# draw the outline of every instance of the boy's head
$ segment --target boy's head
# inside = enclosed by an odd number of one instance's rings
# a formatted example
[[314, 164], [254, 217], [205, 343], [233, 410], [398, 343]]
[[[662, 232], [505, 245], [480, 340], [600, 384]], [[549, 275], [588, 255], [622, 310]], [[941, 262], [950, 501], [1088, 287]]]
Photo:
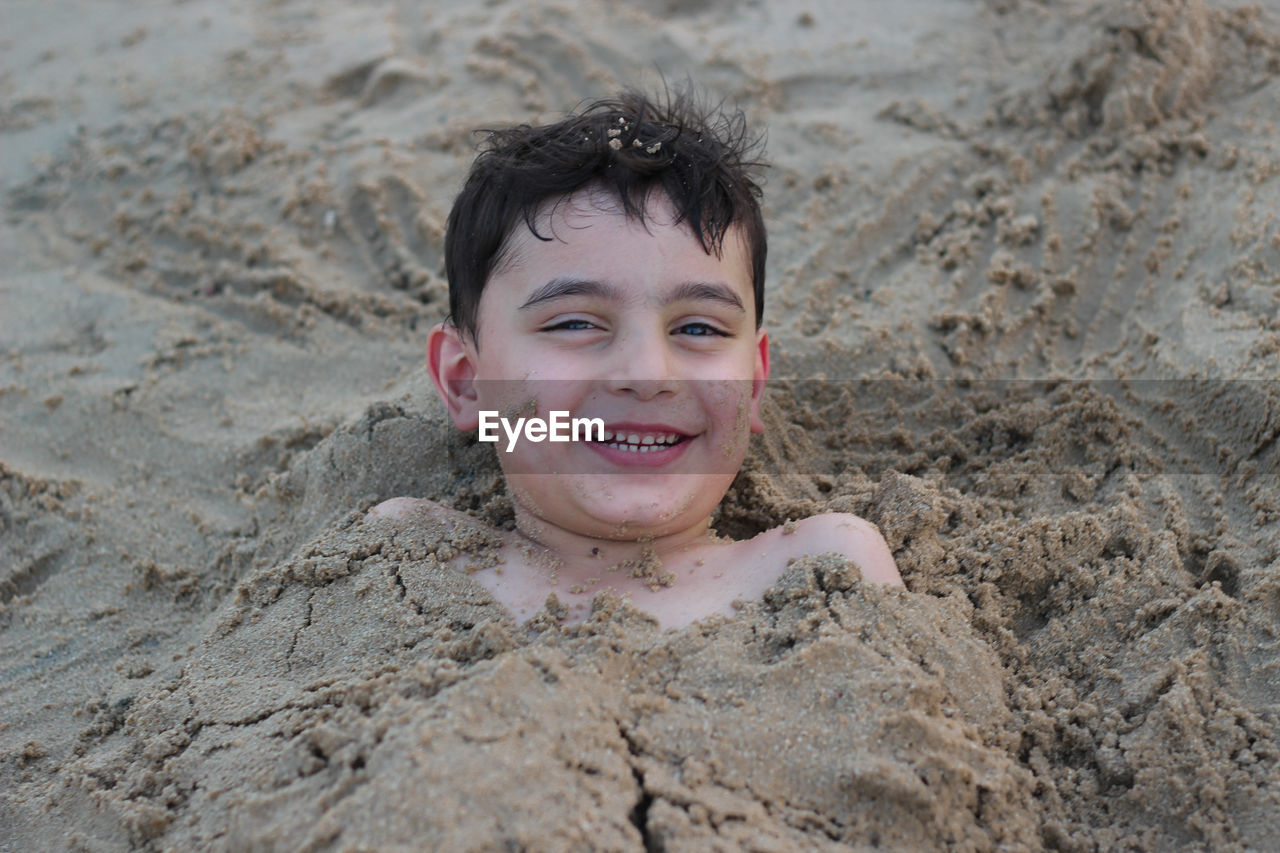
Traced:
[[478, 343], [477, 311], [490, 276], [505, 262], [513, 238], [524, 225], [537, 239], [552, 239], [538, 228], [538, 215], [547, 206], [587, 189], [610, 196], [629, 217], [644, 222], [655, 191], [664, 195], [680, 223], [687, 226], [707, 253], [721, 255], [727, 235], [736, 228], [745, 244], [751, 268], [755, 324], [759, 328], [763, 315], [767, 238], [759, 202], [761, 192], [751, 175], [760, 163], [753, 158], [760, 140], [747, 134], [744, 116], [702, 107], [690, 93], [676, 93], [660, 103], [630, 90], [613, 99], [600, 100], [554, 124], [490, 131], [449, 216], [445, 244], [445, 261], [449, 290], [451, 323]]
[[763, 429], [758, 412], [768, 369], [768, 339], [760, 324], [766, 242], [756, 186], [747, 175], [749, 147], [741, 118], [708, 117], [681, 96], [660, 108], [637, 94], [598, 103], [556, 125], [494, 132], [478, 159], [451, 215], [446, 243], [453, 318], [432, 330], [428, 345], [428, 368], [456, 426], [484, 431], [486, 413], [545, 421], [555, 411], [602, 423], [601, 438], [561, 442], [526, 436], [510, 445], [500, 433], [499, 459], [516, 501], [517, 523], [601, 538], [653, 538], [704, 527], [743, 462], [751, 433]]

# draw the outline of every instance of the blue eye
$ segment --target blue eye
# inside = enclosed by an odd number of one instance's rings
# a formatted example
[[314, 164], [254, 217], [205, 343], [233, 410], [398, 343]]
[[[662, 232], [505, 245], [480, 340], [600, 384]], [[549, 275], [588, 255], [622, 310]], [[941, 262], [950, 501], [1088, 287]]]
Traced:
[[595, 328], [594, 324], [582, 319], [570, 319], [552, 325], [545, 328], [546, 331], [567, 330], [573, 331], [590, 329]]
[[676, 329], [676, 333], [692, 336], [712, 336], [729, 337], [728, 333], [714, 327], [709, 324], [702, 322], [693, 322], [682, 325]]

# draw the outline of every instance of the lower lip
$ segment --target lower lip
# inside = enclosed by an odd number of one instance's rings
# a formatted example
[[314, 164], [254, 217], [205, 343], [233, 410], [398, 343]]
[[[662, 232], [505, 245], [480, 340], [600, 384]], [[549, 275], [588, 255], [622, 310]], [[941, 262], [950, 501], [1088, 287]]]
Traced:
[[[587, 442], [591, 448], [610, 462], [621, 467], [646, 468], [657, 468], [670, 464], [681, 457], [696, 437], [688, 437], [674, 445], [665, 446], [659, 450], [652, 449], [646, 452], [617, 449], [601, 443]], [[650, 449], [660, 445], [649, 445]]]

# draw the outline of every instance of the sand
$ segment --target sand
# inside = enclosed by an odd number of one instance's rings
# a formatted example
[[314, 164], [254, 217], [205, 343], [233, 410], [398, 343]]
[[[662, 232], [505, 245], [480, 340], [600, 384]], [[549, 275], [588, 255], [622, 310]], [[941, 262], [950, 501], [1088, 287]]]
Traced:
[[[1161, 0], [1110, 2], [687, 3], [98, 3], [5, 3], [0, 34], [0, 850], [415, 850], [1276, 849], [1280, 841], [1280, 171], [1280, 6]], [[719, 532], [739, 537], [822, 510], [855, 511], [881, 526], [909, 589], [884, 590], [835, 557], [804, 558], [741, 613], [666, 633], [627, 603], [600, 595], [587, 623], [563, 625], [556, 603], [518, 627], [471, 578], [441, 569], [440, 558], [483, 545], [430, 524], [404, 531], [362, 520], [372, 503], [396, 495], [429, 496], [502, 526], [512, 514], [491, 450], [452, 432], [420, 364], [426, 329], [443, 315], [442, 226], [479, 126], [546, 118], [628, 81], [657, 85], [660, 73], [738, 102], [769, 135], [769, 326], [775, 362], [767, 425], [715, 520]]]

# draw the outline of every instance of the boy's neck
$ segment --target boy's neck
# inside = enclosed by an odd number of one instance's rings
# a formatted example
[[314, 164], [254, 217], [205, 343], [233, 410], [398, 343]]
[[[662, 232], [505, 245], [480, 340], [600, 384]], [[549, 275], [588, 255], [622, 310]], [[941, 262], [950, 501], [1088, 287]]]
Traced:
[[599, 577], [602, 571], [613, 570], [624, 564], [642, 570], [643, 562], [656, 560], [658, 566], [665, 558], [672, 557], [715, 538], [708, 518], [693, 527], [661, 536], [632, 539], [614, 539], [586, 536], [548, 524], [516, 504], [516, 532], [538, 552], [530, 555], [545, 563], [561, 580], [578, 581], [590, 577]]

